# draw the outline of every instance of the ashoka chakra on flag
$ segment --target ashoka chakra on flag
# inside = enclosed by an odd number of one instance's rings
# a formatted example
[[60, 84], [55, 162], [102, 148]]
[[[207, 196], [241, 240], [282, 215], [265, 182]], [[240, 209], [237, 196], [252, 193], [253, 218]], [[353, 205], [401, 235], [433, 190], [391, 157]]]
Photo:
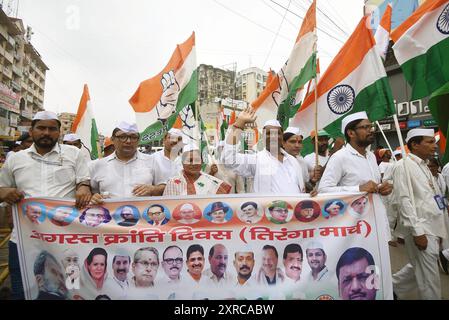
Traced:
[[355, 97], [355, 91], [351, 86], [347, 85], [338, 85], [331, 90], [328, 94], [327, 99], [328, 105], [331, 111], [336, 114], [340, 115], [345, 113], [352, 109], [354, 105]]
[[445, 8], [441, 14], [438, 19], [437, 26], [438, 30], [442, 33], [445, 34], [449, 34], [449, 3]]

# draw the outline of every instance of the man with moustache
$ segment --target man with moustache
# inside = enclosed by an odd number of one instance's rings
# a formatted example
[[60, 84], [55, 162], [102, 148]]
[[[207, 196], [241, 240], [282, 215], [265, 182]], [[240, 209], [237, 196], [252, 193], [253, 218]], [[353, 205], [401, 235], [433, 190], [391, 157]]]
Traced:
[[245, 286], [245, 287], [257, 284], [253, 276], [252, 278], [252, 273], [255, 263], [254, 257], [254, 253], [250, 251], [241, 251], [235, 253], [235, 258], [233, 264], [236, 269], [237, 273], [237, 279], [236, 286], [241, 287]]
[[[329, 160], [319, 185], [318, 192], [323, 193], [358, 192], [377, 193], [383, 196], [391, 194], [393, 190], [393, 185], [387, 181], [382, 182], [381, 175], [375, 156], [372, 152], [366, 149], [375, 141], [373, 125], [369, 120], [366, 112], [358, 112], [346, 116], [342, 121], [342, 132], [345, 136], [347, 142], [346, 146], [334, 154]], [[386, 235], [387, 241], [391, 241], [391, 235], [388, 218], [384, 209], [385, 214], [381, 218], [384, 222], [384, 231]], [[383, 206], [382, 202], [378, 205]]]
[[342, 121], [342, 131], [345, 135], [347, 143], [346, 147], [335, 153], [329, 160], [319, 185], [319, 193], [356, 192], [379, 193], [382, 195], [387, 195], [391, 193], [393, 188], [391, 184], [387, 182], [381, 182], [381, 177], [375, 156], [371, 151], [366, 150], [374, 142], [375, 138], [372, 124], [369, 120], [366, 112], [358, 112], [345, 117]]
[[191, 280], [195, 284], [199, 284], [204, 281], [202, 274], [205, 264], [204, 250], [202, 246], [197, 244], [195, 244], [188, 247], [186, 255], [186, 260], [187, 272], [189, 276], [186, 277], [187, 280]]
[[[49, 111], [40, 111], [33, 118], [29, 132], [34, 142], [30, 148], [18, 152], [8, 157], [0, 172], [0, 202], [5, 202], [11, 205], [20, 201], [25, 197], [46, 197], [69, 198], [75, 199], [76, 208], [83, 208], [89, 204], [91, 196], [88, 166], [79, 149], [72, 146], [58, 144], [61, 124], [56, 114]], [[15, 229], [13, 229], [9, 246], [9, 266], [13, 299], [24, 299], [24, 295], [17, 250]]]
[[108, 293], [110, 297], [114, 300], [121, 300], [126, 298], [128, 290], [130, 286], [130, 282], [128, 278], [128, 274], [130, 269], [131, 261], [131, 257], [124, 252], [118, 252], [113, 258], [112, 265], [113, 275], [106, 280], [104, 291]]
[[262, 218], [262, 215], [259, 215], [257, 203], [253, 202], [246, 202], [241, 205], [240, 210], [241, 208], [241, 213], [239, 213], [239, 216], [240, 220], [246, 223], [251, 224], [259, 222]]
[[211, 285], [220, 287], [232, 283], [230, 276], [226, 271], [228, 260], [228, 252], [225, 246], [221, 244], [217, 244], [210, 248], [208, 259], [210, 265], [210, 269], [206, 270], [204, 274], [205, 278], [207, 279], [207, 283]]
[[246, 125], [255, 122], [256, 118], [254, 109], [249, 107], [240, 113], [227, 136], [225, 146], [223, 152], [222, 159], [228, 169], [232, 170], [243, 177], [254, 178], [254, 192], [258, 193], [281, 194], [299, 194], [305, 192], [304, 178], [299, 164], [297, 160], [282, 149], [283, 137], [283, 130], [278, 120], [270, 120], [265, 123], [263, 128], [265, 144], [265, 149], [255, 154], [240, 154], [236, 146]]
[[35, 260], [34, 267], [34, 273], [39, 291], [37, 298], [34, 300], [67, 300], [67, 288], [66, 288], [62, 269], [55, 257], [46, 251], [42, 251]]
[[151, 225], [156, 226], [161, 226], [169, 222], [169, 220], [166, 216], [164, 211], [165, 211], [164, 207], [158, 204], [154, 204], [149, 207], [147, 212], [149, 220], [148, 221]]
[[343, 253], [338, 262], [336, 268], [336, 273], [338, 281], [338, 288], [340, 296], [342, 300], [375, 300], [377, 291], [378, 289], [375, 284], [378, 280], [374, 279], [377, 275], [368, 272], [369, 267], [374, 267], [375, 265], [372, 255], [365, 249], [357, 247], [353, 247], [348, 249]]
[[286, 277], [285, 280], [286, 283], [296, 283], [300, 280], [301, 276], [302, 269], [303, 255], [302, 247], [298, 244], [289, 244], [284, 248], [283, 259], [283, 263]]
[[171, 285], [175, 285], [180, 283], [181, 279], [181, 273], [183, 266], [183, 254], [182, 249], [177, 246], [169, 246], [164, 250], [163, 255], [162, 266], [168, 278], [167, 284]]
[[262, 258], [262, 266], [258, 272], [257, 279], [258, 283], [271, 286], [271, 285], [275, 285], [280, 283], [284, 281], [285, 276], [282, 270], [278, 266], [278, 254], [277, 249], [273, 246], [269, 245], [265, 245], [262, 249], [263, 253]]
[[440, 245], [442, 240], [448, 237], [445, 225], [447, 213], [444, 201], [444, 192], [434, 180], [426, 162], [433, 157], [437, 149], [433, 129], [416, 128], [411, 130], [407, 133], [406, 142], [410, 152], [407, 157], [399, 161], [395, 167], [393, 175], [393, 179], [396, 187], [395, 196], [399, 204], [399, 219], [401, 230], [404, 236], [405, 246], [410, 263], [393, 275], [393, 289], [400, 299], [401, 295], [411, 290], [417, 289], [422, 300], [441, 300], [441, 283], [438, 262]]

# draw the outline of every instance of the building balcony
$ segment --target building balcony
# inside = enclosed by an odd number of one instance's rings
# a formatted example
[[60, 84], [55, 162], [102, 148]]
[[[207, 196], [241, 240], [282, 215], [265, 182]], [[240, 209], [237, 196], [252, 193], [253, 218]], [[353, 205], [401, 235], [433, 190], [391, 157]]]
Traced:
[[6, 28], [2, 25], [0, 25], [0, 36], [1, 36], [6, 40], [8, 40], [9, 36], [9, 35]]
[[1, 45], [0, 43], [0, 56], [4, 56], [5, 50]]
[[29, 103], [33, 103], [34, 100], [32, 95], [28, 94], [27, 97], [28, 104]]
[[9, 36], [8, 40], [8, 44], [12, 47], [10, 48], [15, 48], [16, 44], [16, 42], [14, 38], [10, 36]]
[[12, 70], [9, 68], [5, 66], [4, 66], [2, 71], [4, 75], [10, 79], [12, 79], [13, 73], [12, 75]]
[[13, 64], [14, 59], [13, 55], [6, 50], [4, 52], [4, 56], [9, 63], [12, 64]]
[[20, 83], [13, 80], [11, 82], [11, 87], [19, 92], [21, 91], [21, 85]]
[[21, 77], [22, 77], [23, 72], [22, 71], [20, 68], [15, 65], [13, 65], [12, 70], [15, 74]]

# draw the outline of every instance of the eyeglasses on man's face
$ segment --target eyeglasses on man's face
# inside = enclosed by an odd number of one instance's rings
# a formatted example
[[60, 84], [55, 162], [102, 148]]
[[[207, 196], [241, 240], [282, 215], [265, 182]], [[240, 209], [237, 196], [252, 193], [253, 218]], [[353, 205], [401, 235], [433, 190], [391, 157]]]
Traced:
[[183, 262], [183, 258], [174, 258], [176, 259], [170, 258], [166, 258], [168, 259], [164, 259], [164, 263], [165, 262], [170, 265], [173, 265], [174, 262], [176, 262], [176, 264], [181, 264]]
[[115, 135], [114, 137], [120, 141], [121, 142], [125, 142], [129, 139], [132, 142], [137, 142], [139, 139], [139, 135]]

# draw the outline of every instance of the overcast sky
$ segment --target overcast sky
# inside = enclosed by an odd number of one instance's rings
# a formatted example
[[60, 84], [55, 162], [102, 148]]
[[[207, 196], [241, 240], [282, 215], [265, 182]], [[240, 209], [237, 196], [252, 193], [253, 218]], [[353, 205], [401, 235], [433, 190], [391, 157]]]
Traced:
[[[232, 68], [232, 63], [237, 63], [237, 71], [253, 66], [268, 70], [279, 70], [288, 57], [300, 28], [302, 18], [312, 0], [274, 0], [279, 4], [290, 9], [291, 13], [269, 0], [173, 0], [169, 1], [141, 0], [118, 1], [110, 0], [20, 0], [18, 15], [34, 32], [32, 43], [50, 69], [47, 73], [46, 82], [44, 108], [57, 112], [76, 112], [84, 83], [88, 84], [98, 128], [101, 133], [109, 136], [118, 120], [135, 121], [134, 113], [128, 102], [140, 82], [159, 73], [168, 61], [176, 45], [186, 40], [192, 31], [196, 31], [197, 64], [205, 63], [218, 67]], [[323, 72], [357, 25], [363, 14], [363, 0], [318, 0], [318, 6], [324, 13], [318, 12], [318, 27], [324, 30], [318, 32], [318, 52]]]

